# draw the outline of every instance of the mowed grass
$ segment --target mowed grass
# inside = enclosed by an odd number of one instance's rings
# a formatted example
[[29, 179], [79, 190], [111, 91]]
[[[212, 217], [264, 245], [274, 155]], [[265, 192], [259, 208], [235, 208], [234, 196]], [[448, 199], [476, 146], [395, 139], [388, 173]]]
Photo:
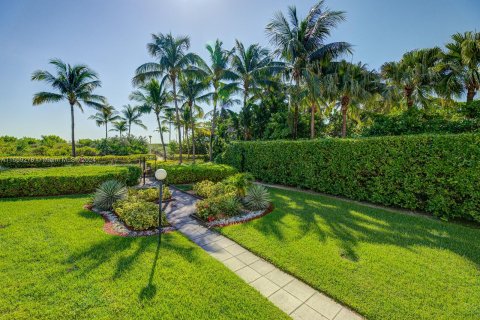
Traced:
[[125, 166], [101, 166], [87, 165], [85, 166], [70, 166], [62, 167], [40, 168], [31, 168], [11, 169], [0, 171], [0, 179], [31, 177], [47, 176], [52, 177], [56, 177], [75, 176], [79, 175], [84, 176], [94, 176], [100, 174], [115, 173], [119, 173], [126, 172]]
[[245, 224], [222, 228], [221, 232], [285, 270], [339, 301], [348, 305], [370, 319], [480, 319], [480, 229], [475, 229], [418, 216], [411, 216], [368, 207], [326, 197], [298, 192], [270, 189], [275, 207], [272, 213], [260, 219]]
[[0, 319], [256, 319], [284, 319], [288, 317], [242, 280], [180, 234], [176, 233], [165, 235], [158, 251], [157, 237], [141, 238], [122, 238], [105, 234], [102, 229], [104, 223], [102, 218], [81, 208], [88, 199], [84, 196], [60, 197], [0, 200]]

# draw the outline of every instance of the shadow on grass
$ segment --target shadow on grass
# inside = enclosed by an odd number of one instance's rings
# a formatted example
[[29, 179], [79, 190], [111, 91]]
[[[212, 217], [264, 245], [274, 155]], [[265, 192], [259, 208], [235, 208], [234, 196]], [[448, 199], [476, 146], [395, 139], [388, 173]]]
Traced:
[[157, 262], [159, 257], [160, 249], [161, 246], [160, 237], [157, 243], [157, 247], [155, 255], [150, 272], [148, 284], [140, 291], [139, 295], [139, 299], [142, 300], [151, 300], [156, 294], [157, 288], [155, 284], [153, 282], [155, 271], [157, 266]]
[[313, 234], [317, 237], [319, 242], [325, 242], [328, 238], [338, 242], [340, 249], [339, 256], [354, 262], [360, 259], [356, 249], [359, 242], [398, 246], [413, 251], [415, 246], [438, 248], [448, 250], [467, 258], [478, 265], [480, 261], [480, 242], [474, 240], [480, 236], [480, 230], [418, 216], [411, 216], [368, 207], [339, 200], [297, 192], [271, 189], [274, 203], [276, 209], [270, 214], [254, 222], [253, 227], [266, 236], [275, 238], [281, 241], [293, 241]]

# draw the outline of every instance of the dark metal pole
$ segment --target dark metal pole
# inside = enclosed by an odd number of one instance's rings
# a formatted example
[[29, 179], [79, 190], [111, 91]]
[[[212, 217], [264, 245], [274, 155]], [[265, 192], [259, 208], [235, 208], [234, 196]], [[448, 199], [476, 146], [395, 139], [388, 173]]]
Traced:
[[158, 228], [159, 234], [159, 238], [158, 242], [161, 243], [161, 239], [162, 227], [161, 223], [162, 213], [163, 192], [163, 180], [159, 180], [159, 224]]

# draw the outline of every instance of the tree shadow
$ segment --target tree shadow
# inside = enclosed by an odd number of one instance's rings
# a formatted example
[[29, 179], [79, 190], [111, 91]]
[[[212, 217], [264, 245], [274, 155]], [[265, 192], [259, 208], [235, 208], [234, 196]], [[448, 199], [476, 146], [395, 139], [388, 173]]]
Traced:
[[297, 240], [315, 234], [319, 242], [324, 242], [328, 239], [337, 241], [339, 248], [339, 254], [342, 258], [355, 262], [360, 259], [357, 248], [360, 242], [365, 243], [381, 244], [398, 246], [415, 253], [418, 246], [444, 249], [465, 257], [476, 264], [480, 264], [480, 242], [474, 240], [480, 235], [480, 230], [437, 220], [421, 216], [413, 216], [365, 206], [341, 200], [297, 192], [273, 189], [272, 198], [276, 209], [271, 213], [253, 223], [254, 228], [264, 235], [274, 237], [281, 241], [291, 240], [294, 233]]
[[139, 295], [139, 299], [142, 300], [150, 300], [154, 297], [155, 297], [157, 289], [156, 285], [153, 282], [154, 276], [159, 256], [161, 243], [160, 240], [157, 243], [157, 247], [155, 255], [150, 272], [148, 283], [140, 292]]

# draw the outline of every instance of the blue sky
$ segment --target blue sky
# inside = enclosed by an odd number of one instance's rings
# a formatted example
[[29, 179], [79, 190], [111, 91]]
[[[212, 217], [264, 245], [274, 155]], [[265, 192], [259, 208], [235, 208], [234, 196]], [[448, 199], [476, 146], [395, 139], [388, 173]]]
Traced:
[[[118, 109], [128, 102], [128, 95], [132, 90], [131, 81], [135, 68], [143, 63], [151, 60], [145, 48], [151, 33], [166, 32], [189, 35], [191, 39], [191, 50], [205, 57], [205, 44], [219, 38], [230, 48], [236, 38], [247, 44], [257, 42], [268, 46], [264, 28], [276, 11], [285, 10], [288, 5], [296, 5], [299, 13], [304, 16], [315, 1], [296, 0], [115, 0], [41, 0], [0, 0], [0, 135], [27, 136], [39, 137], [43, 134], [56, 134], [68, 139], [70, 125], [69, 110], [66, 104], [49, 104], [34, 108], [31, 104], [32, 95], [37, 91], [48, 89], [43, 84], [30, 82], [30, 74], [37, 69], [48, 69], [48, 59], [58, 57], [69, 63], [86, 63], [99, 74], [104, 86], [97, 92], [105, 96]], [[347, 21], [333, 32], [331, 41], [347, 41], [355, 45], [354, 61], [361, 61], [376, 69], [384, 62], [399, 59], [404, 52], [420, 47], [442, 46], [448, 41], [451, 34], [468, 30], [480, 30], [480, 0], [327, 0], [327, 4], [331, 9], [347, 11]], [[103, 131], [87, 118], [94, 111], [86, 109], [83, 115], [77, 109], [76, 136], [82, 138], [98, 138], [103, 136]], [[153, 117], [146, 115], [144, 120], [149, 129], [133, 128], [133, 134], [146, 136], [152, 134], [156, 142]]]

